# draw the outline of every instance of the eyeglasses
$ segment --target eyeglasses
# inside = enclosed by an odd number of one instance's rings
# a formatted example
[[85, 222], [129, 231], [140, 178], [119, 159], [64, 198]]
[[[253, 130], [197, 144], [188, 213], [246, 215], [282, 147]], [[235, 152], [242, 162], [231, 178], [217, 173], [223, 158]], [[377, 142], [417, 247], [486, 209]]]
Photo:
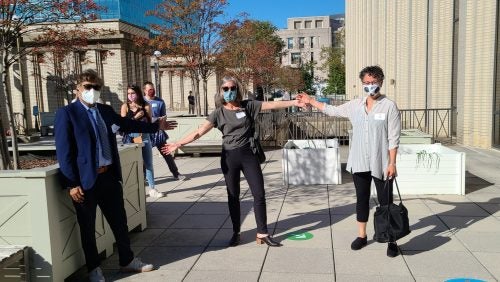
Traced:
[[365, 81], [367, 82], [363, 81], [362, 80], [362, 84], [365, 85], [372, 85], [377, 84], [378, 86], [379, 82], [377, 81]]
[[237, 88], [237, 86], [233, 86], [229, 87], [222, 87], [222, 90], [226, 92], [227, 91], [230, 89], [231, 91], [235, 91]]
[[83, 88], [87, 90], [93, 89], [98, 91], [102, 88], [101, 87], [100, 85], [92, 84], [85, 84], [81, 86], [85, 87]]

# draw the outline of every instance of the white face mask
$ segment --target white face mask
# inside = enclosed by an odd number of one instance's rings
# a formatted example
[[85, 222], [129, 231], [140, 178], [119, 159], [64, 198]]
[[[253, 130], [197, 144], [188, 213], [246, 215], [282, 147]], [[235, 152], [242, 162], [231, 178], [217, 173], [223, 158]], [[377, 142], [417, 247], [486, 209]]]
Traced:
[[100, 91], [99, 91], [92, 88], [89, 90], [84, 90], [81, 95], [82, 99], [87, 103], [92, 105], [96, 103], [99, 100], [100, 96]]
[[378, 84], [364, 84], [363, 86], [363, 90], [368, 94], [371, 96], [374, 96], [379, 92], [380, 88]]

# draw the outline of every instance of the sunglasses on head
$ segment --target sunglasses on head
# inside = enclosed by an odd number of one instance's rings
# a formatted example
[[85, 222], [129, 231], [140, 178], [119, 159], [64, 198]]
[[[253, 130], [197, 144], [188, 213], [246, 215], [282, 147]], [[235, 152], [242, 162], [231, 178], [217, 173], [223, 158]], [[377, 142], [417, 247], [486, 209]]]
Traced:
[[233, 86], [229, 87], [222, 87], [223, 92], [224, 91], [228, 91], [230, 88], [231, 91], [235, 91], [237, 88], [237, 86]]
[[92, 84], [84, 84], [86, 85], [82, 85], [84, 89], [88, 90], [92, 89], [96, 90], [100, 90], [101, 88], [101, 86], [100, 85]]

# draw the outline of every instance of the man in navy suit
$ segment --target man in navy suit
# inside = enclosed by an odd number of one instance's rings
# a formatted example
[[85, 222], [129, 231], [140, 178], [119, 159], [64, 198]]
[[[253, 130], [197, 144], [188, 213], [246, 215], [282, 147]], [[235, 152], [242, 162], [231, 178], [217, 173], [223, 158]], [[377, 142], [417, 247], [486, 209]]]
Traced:
[[88, 70], [79, 75], [76, 88], [78, 100], [58, 110], [55, 119], [55, 132], [56, 150], [63, 187], [67, 188], [74, 205], [80, 227], [81, 238], [90, 280], [95, 281], [104, 281], [96, 245], [95, 230], [96, 206], [100, 207], [112, 230], [116, 240], [119, 256], [119, 262], [122, 271], [141, 272], [152, 271], [153, 265], [144, 263], [135, 257], [130, 247], [126, 215], [123, 198], [121, 169], [115, 134], [118, 129], [124, 132], [147, 132], [152, 133], [162, 129], [172, 129], [176, 126], [175, 122], [160, 119], [155, 123], [144, 123], [121, 117], [110, 106], [98, 103], [102, 81], [94, 70]]

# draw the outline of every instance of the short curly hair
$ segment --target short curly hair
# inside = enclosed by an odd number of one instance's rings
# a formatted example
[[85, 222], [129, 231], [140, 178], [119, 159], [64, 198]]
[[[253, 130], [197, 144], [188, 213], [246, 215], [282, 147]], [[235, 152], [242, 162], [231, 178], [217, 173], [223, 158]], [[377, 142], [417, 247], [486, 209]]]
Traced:
[[384, 73], [381, 67], [374, 65], [376, 66], [368, 66], [364, 68], [360, 71], [359, 76], [360, 80], [364, 80], [363, 79], [367, 74], [373, 77], [379, 81], [380, 82], [382, 82], [384, 79]]

